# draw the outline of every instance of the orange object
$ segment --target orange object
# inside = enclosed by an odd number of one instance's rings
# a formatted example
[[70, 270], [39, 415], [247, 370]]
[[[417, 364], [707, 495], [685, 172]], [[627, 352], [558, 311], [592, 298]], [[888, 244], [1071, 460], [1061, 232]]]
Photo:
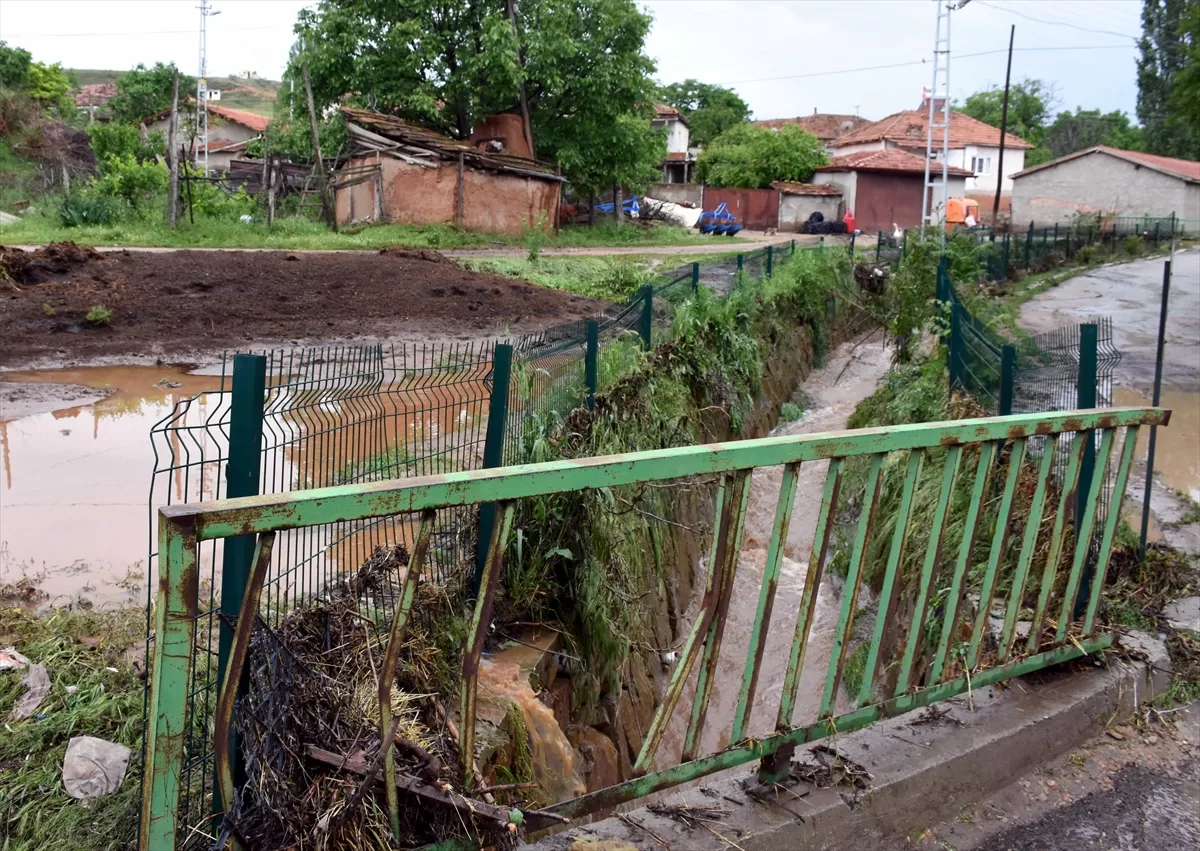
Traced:
[[947, 200], [946, 220], [945, 225], [948, 232], [956, 227], [967, 226], [967, 218], [972, 217], [974, 225], [979, 223], [979, 202], [969, 198], [951, 198]]
[[856, 229], [856, 221], [852, 212], [848, 210], [843, 218], [843, 222], [846, 226], [846, 233], [854, 233]]

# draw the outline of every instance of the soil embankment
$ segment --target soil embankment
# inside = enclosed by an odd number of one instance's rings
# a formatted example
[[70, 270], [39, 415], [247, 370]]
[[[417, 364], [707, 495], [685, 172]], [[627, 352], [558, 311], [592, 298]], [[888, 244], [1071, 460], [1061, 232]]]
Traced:
[[201, 252], [103, 252], [62, 243], [32, 252], [0, 248], [0, 366], [13, 367], [38, 359], [78, 362], [103, 358], [193, 355], [232, 347], [373, 336], [395, 339], [400, 335], [458, 337], [513, 333], [600, 314], [608, 304], [498, 276], [468, 271], [435, 252], [385, 250], [379, 253]]

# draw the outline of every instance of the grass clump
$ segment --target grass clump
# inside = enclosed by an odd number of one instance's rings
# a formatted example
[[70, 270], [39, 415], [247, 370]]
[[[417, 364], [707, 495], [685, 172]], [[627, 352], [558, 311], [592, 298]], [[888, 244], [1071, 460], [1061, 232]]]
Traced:
[[[52, 690], [33, 717], [17, 722], [8, 721], [0, 741], [0, 844], [7, 851], [36, 851], [69, 843], [71, 849], [121, 849], [132, 847], [136, 839], [140, 793], [144, 681], [132, 662], [142, 663], [146, 611], [132, 607], [110, 612], [58, 611], [39, 616], [17, 606], [0, 609], [0, 643], [11, 643], [33, 662], [46, 665]], [[62, 761], [70, 738], [87, 735], [123, 744], [133, 751], [125, 779], [118, 792], [85, 803], [69, 798], [61, 782]], [[24, 691], [18, 673], [0, 673], [0, 715], [6, 718]]]
[[792, 402], [786, 402], [781, 406], [780, 415], [780, 420], [785, 423], [795, 422], [804, 416], [804, 409]]
[[111, 323], [112, 311], [104, 305], [93, 305], [86, 314], [86, 322], [91, 325], [98, 326], [105, 326]]

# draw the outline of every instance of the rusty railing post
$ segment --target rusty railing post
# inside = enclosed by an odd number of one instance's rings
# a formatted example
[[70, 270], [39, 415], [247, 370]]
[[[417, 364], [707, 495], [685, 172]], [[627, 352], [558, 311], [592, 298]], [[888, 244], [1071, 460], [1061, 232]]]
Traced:
[[[503, 466], [503, 452], [507, 425], [513, 349], [510, 344], [496, 344], [493, 357], [493, 372], [482, 466], [485, 470]], [[480, 504], [477, 532], [475, 570], [472, 580], [472, 594], [477, 596], [486, 564], [488, 544], [491, 540], [496, 518], [496, 507], [494, 503]]]

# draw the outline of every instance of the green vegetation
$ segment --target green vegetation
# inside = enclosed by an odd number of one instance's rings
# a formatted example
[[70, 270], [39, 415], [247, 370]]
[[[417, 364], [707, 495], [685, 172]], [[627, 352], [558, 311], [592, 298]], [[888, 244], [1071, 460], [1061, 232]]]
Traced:
[[[0, 612], [0, 634], [34, 662], [46, 665], [52, 689], [33, 717], [17, 722], [9, 721], [0, 740], [0, 768], [5, 780], [0, 786], [0, 844], [7, 851], [37, 851], [69, 841], [72, 848], [112, 851], [132, 846], [136, 838], [140, 794], [143, 681], [133, 665], [142, 661], [146, 622], [144, 609], [130, 608], [112, 612], [56, 611], [48, 615], [34, 615], [6, 601]], [[124, 744], [133, 751], [125, 781], [116, 793], [84, 803], [69, 798], [61, 782], [61, 765], [70, 737], [89, 735]], [[6, 718], [24, 691], [18, 672], [0, 673], [0, 716]]]
[[99, 326], [105, 326], [109, 324], [112, 317], [112, 313], [110, 309], [102, 305], [94, 305], [88, 311], [86, 315], [86, 320], [89, 324]]
[[715, 138], [701, 154], [697, 162], [696, 181], [717, 187], [769, 188], [774, 181], [806, 181], [814, 169], [828, 162], [823, 143], [813, 135], [791, 125], [776, 130], [748, 124], [736, 124]]
[[[646, 357], [625, 344], [606, 348], [600, 360], [600, 391], [593, 413], [559, 411], [538, 419], [521, 434], [521, 459], [532, 461], [589, 456], [683, 445], [739, 434], [760, 390], [764, 359], [778, 347], [794, 347], [796, 326], [807, 325], [820, 354], [830, 333], [826, 326], [826, 297], [852, 285], [844, 252], [804, 252], [779, 264], [772, 279], [747, 281], [723, 300], [714, 298], [705, 290], [675, 306], [671, 340]], [[648, 638], [646, 610], [627, 601], [657, 590], [678, 545], [670, 528], [655, 521], [657, 517], [683, 523], [682, 515], [707, 491], [684, 485], [653, 489], [621, 488], [555, 495], [528, 500], [514, 520], [514, 541], [501, 606], [514, 620], [552, 619], [563, 624], [571, 655], [584, 661], [573, 673], [578, 701], [586, 705], [620, 689], [620, 673], [633, 650]]]
[[793, 402], [786, 402], [781, 406], [780, 415], [781, 422], [788, 423], [794, 422], [800, 419], [804, 416], [804, 410]]
[[1195, 110], [1187, 108], [1200, 101], [1200, 75], [1189, 61], [1197, 52], [1195, 37], [1200, 31], [1200, 17], [1195, 0], [1143, 0], [1140, 54], [1137, 63], [1137, 115], [1143, 127], [1147, 152], [1194, 160], [1200, 159], [1200, 134]]
[[[117, 94], [108, 104], [114, 123], [132, 126], [164, 111], [170, 111], [176, 69], [175, 65], [158, 62], [151, 69], [140, 63], [116, 79]], [[190, 111], [186, 107], [188, 96], [195, 97], [197, 82], [195, 78], [180, 73], [179, 82], [179, 98], [182, 115]]]
[[663, 102], [679, 110], [687, 120], [689, 129], [689, 145], [704, 147], [731, 127], [746, 122], [750, 116], [750, 109], [744, 100], [732, 89], [689, 79], [662, 87], [660, 94]]

